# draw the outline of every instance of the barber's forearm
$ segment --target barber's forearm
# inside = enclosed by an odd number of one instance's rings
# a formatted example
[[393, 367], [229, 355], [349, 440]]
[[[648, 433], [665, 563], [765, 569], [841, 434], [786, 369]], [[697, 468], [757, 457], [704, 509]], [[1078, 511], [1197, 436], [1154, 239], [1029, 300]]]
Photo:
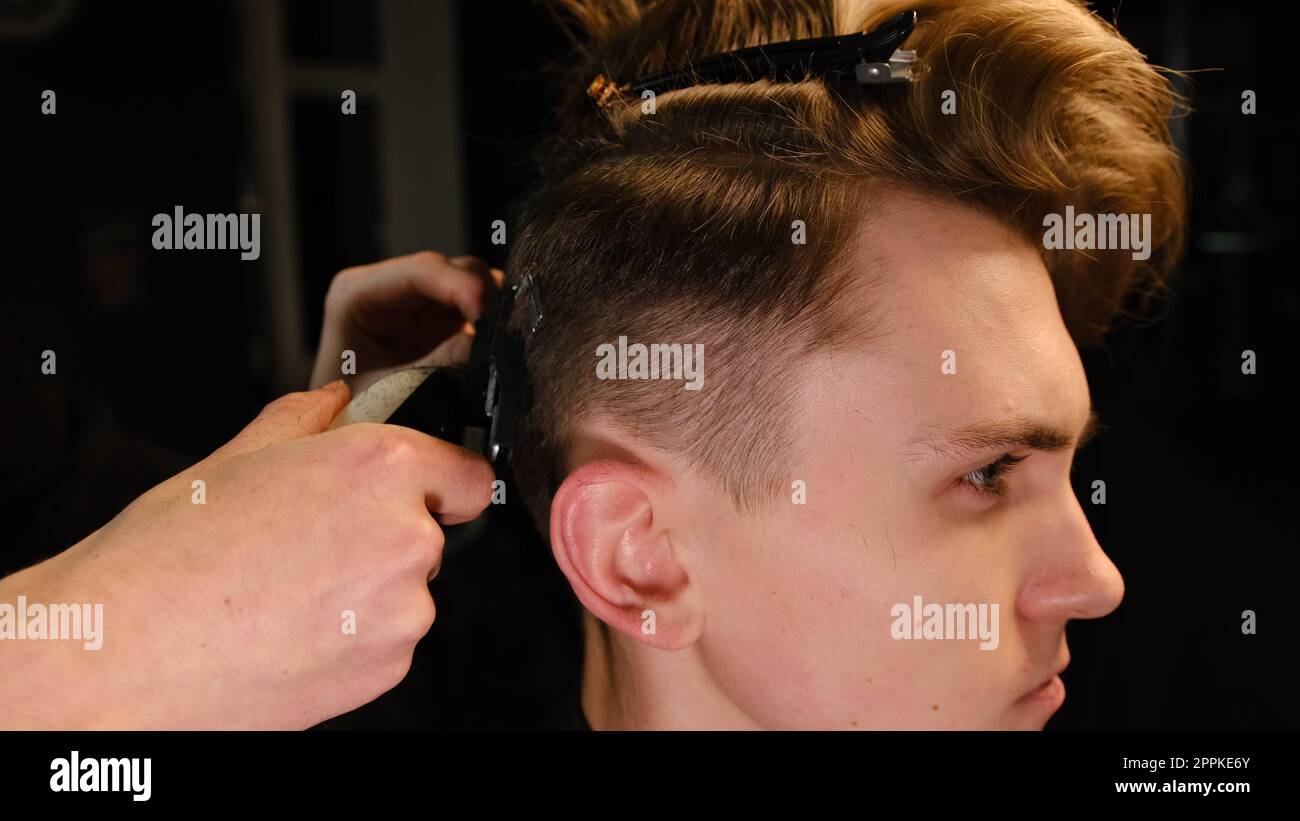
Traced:
[[[150, 715], [175, 708], [165, 700], [175, 697], [147, 666], [160, 666], [175, 662], [167, 651], [141, 652], [140, 642], [125, 640], [139, 630], [124, 622], [126, 596], [114, 596], [114, 589], [128, 589], [123, 583], [101, 583], [83, 571], [87, 554], [95, 549], [99, 531], [64, 553], [0, 580], [0, 606], [9, 604], [14, 616], [0, 636], [0, 729], [140, 729], [158, 723]], [[67, 613], [55, 619], [56, 608], [73, 606], [91, 617], [70, 631]], [[20, 602], [30, 613], [19, 614]]]
[[[89, 726], [95, 723], [94, 715], [103, 713], [111, 700], [107, 693], [88, 693], [93, 665], [89, 657], [94, 651], [85, 649], [82, 641], [33, 637], [21, 605], [36, 603], [40, 605], [71, 603], [76, 600], [73, 591], [61, 586], [62, 573], [56, 558], [0, 579], [0, 671], [0, 729], [54, 729]], [[49, 636], [47, 623], [40, 633]]]

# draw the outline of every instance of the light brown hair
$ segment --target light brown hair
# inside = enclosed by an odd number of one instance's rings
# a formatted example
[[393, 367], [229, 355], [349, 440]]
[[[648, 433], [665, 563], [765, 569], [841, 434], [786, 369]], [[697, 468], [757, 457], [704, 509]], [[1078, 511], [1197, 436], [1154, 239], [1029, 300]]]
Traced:
[[[1042, 250], [1043, 217], [1072, 205], [1077, 213], [1152, 214], [1151, 257], [1140, 262], [1129, 251], [1042, 252], [1070, 330], [1080, 344], [1097, 341], [1133, 292], [1151, 293], [1180, 253], [1186, 204], [1182, 166], [1167, 125], [1181, 103], [1168, 80], [1106, 22], [1070, 0], [940, 0], [920, 3], [819, 0], [556, 0], [563, 19], [574, 25], [580, 53], [543, 184], [531, 200], [507, 267], [514, 279], [530, 273], [539, 284], [546, 315], [526, 354], [535, 401], [521, 431], [516, 473], [535, 520], [546, 536], [551, 496], [565, 474], [564, 458], [570, 433], [591, 413], [602, 413], [638, 439], [681, 454], [721, 485], [741, 509], [754, 509], [783, 490], [792, 421], [786, 380], [808, 350], [860, 341], [870, 324], [841, 310], [847, 271], [838, 257], [878, 190], [898, 185], [984, 209]], [[599, 73], [620, 84], [718, 52], [771, 42], [869, 30], [908, 7], [918, 11], [918, 26], [904, 46], [918, 52], [914, 81], [906, 86], [864, 87], [819, 80], [702, 85], [661, 94], [647, 114], [639, 97], [598, 109], [584, 92]], [[709, 368], [701, 392], [649, 381], [602, 382], [595, 378], [595, 349], [623, 335], [634, 341], [704, 343]], [[805, 223], [807, 244], [791, 242], [795, 219]], [[945, 90], [955, 91], [956, 114], [941, 111]]]

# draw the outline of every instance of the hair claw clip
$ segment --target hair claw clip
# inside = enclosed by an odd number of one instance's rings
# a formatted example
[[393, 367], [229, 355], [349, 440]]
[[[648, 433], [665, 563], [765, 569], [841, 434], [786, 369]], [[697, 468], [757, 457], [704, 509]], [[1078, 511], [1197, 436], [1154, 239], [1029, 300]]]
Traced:
[[648, 90], [658, 94], [695, 85], [713, 83], [750, 82], [760, 79], [795, 82], [810, 76], [828, 77], [839, 74], [852, 74], [859, 84], [878, 85], [911, 82], [916, 52], [899, 48], [915, 28], [917, 16], [913, 9], [900, 14], [871, 31], [847, 35], [804, 39], [761, 45], [705, 57], [689, 65], [622, 85], [616, 84], [603, 75], [596, 76], [586, 92], [600, 107], [605, 108], [622, 95], [637, 97]]

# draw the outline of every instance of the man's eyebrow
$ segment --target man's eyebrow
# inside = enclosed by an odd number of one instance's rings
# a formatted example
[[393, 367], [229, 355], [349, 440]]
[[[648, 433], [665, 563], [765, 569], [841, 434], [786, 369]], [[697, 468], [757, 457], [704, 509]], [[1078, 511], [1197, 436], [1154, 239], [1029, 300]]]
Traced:
[[1096, 437], [1100, 433], [1102, 426], [1098, 414], [1095, 409], [1090, 409], [1088, 417], [1075, 445], [1076, 450], [1081, 449]]
[[[1056, 427], [1025, 419], [1017, 419], [968, 425], [943, 435], [932, 437], [920, 437], [912, 441], [913, 446], [926, 446], [935, 456], [954, 459], [996, 449], [1012, 450], [1025, 448], [1051, 452], [1083, 447], [1095, 435], [1099, 427], [1096, 411], [1090, 411], [1087, 421], [1078, 438]], [[917, 452], [914, 457], [922, 458]]]

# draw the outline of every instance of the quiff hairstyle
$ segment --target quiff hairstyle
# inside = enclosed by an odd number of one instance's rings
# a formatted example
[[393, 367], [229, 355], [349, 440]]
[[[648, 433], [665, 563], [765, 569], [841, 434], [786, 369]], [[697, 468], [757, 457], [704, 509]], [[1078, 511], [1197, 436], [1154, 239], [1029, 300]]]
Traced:
[[[869, 247], [872, 194], [900, 187], [975, 207], [1000, 220], [1041, 251], [1069, 329], [1078, 344], [1095, 343], [1132, 298], [1155, 292], [1180, 253], [1187, 200], [1181, 160], [1171, 140], [1169, 121], [1183, 108], [1169, 81], [1108, 23], [1071, 0], [941, 0], [919, 3], [819, 0], [554, 0], [579, 51], [537, 192], [528, 200], [507, 267], [515, 281], [530, 273], [540, 286], [545, 316], [525, 352], [535, 402], [521, 429], [515, 476], [541, 534], [547, 535], [551, 497], [567, 473], [565, 454], [573, 431], [595, 415], [613, 421], [632, 438], [681, 455], [725, 489], [740, 510], [755, 510], [784, 490], [793, 439], [790, 379], [804, 354], [869, 339], [871, 318], [847, 314], [842, 299], [849, 276], [841, 254], [857, 230]], [[658, 95], [652, 113], [643, 113], [643, 99], [618, 99], [602, 110], [584, 92], [598, 74], [622, 84], [718, 52], [772, 42], [869, 30], [910, 7], [920, 21], [904, 46], [918, 53], [912, 84], [862, 88], [820, 80], [699, 85]], [[680, 382], [596, 379], [596, 349], [624, 334], [632, 342], [703, 343], [708, 363], [702, 391], [685, 391]], [[1071, 206], [1079, 213], [1152, 214], [1151, 257], [1138, 262], [1129, 251], [1052, 251], [1043, 249], [1043, 217]], [[793, 221], [806, 225], [806, 245], [792, 242]], [[956, 114], [941, 111], [947, 89], [955, 92]]]

